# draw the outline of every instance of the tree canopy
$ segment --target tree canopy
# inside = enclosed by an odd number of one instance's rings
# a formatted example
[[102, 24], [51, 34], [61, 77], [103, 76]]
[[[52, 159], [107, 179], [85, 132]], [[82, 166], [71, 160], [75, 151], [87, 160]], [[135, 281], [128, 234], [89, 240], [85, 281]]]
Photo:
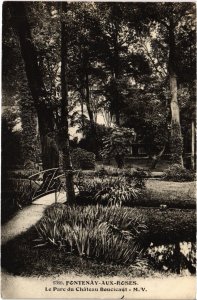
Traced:
[[[114, 124], [123, 132], [123, 127], [134, 129], [137, 134], [137, 140], [145, 144], [147, 153], [151, 157], [157, 155], [165, 148], [170, 148], [175, 162], [183, 163], [184, 143], [189, 141], [184, 137], [191, 132], [191, 124], [195, 119], [195, 35], [196, 31], [195, 22], [195, 3], [168, 3], [112, 2], [67, 2], [65, 11], [61, 2], [5, 2], [3, 6], [3, 23], [2, 46], [3, 51], [2, 72], [3, 102], [9, 105], [15, 105], [19, 106], [22, 125], [24, 155], [36, 159], [34, 153], [36, 145], [41, 148], [43, 167], [48, 168], [60, 165], [58, 151], [69, 153], [68, 139], [69, 127], [76, 126], [83, 133], [83, 138], [90, 137], [92, 151], [99, 157], [100, 145], [99, 129], [97, 124], [101, 118], [107, 127]], [[39, 129], [39, 139], [34, 137], [37, 124]], [[67, 160], [66, 169], [72, 168]], [[63, 139], [67, 140], [67, 145], [62, 143]], [[89, 130], [87, 135], [87, 121]]]

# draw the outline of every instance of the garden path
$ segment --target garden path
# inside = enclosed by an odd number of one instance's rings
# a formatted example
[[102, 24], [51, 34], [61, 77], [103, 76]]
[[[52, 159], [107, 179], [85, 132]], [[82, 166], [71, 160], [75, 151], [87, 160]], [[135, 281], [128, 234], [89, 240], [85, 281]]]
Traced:
[[[16, 213], [14, 217], [3, 225], [2, 224], [1, 231], [1, 243], [4, 244], [8, 241], [25, 231], [29, 229], [31, 226], [36, 224], [41, 218], [46, 207], [54, 203], [55, 201], [55, 195], [54, 193], [45, 196], [36, 200], [32, 203], [32, 205], [25, 207], [21, 210]], [[62, 203], [66, 201], [65, 200], [66, 195], [62, 193], [61, 192], [58, 196], [58, 203]]]

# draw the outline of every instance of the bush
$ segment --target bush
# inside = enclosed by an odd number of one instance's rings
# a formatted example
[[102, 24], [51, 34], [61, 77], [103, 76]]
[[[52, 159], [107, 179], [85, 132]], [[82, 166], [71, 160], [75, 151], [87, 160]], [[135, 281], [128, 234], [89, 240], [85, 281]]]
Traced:
[[90, 204], [94, 204], [98, 203], [106, 205], [119, 205], [117, 206], [126, 205], [130, 205], [134, 199], [138, 199], [141, 194], [141, 189], [136, 186], [136, 182], [132, 179], [129, 179], [125, 176], [114, 177], [112, 176], [104, 176], [100, 177], [96, 176], [92, 178], [91, 177], [87, 177], [82, 174], [78, 177], [76, 184], [79, 191], [78, 200], [86, 200], [85, 202]]
[[80, 148], [76, 148], [75, 150], [74, 148], [71, 154], [71, 158], [74, 169], [90, 170], [95, 169], [95, 154], [91, 152], [89, 152], [85, 150]]
[[140, 168], [136, 168], [138, 169], [132, 169], [125, 171], [125, 176], [129, 178], [134, 183], [136, 187], [141, 189], [145, 188], [145, 184], [147, 177], [148, 179], [149, 174], [150, 173]]
[[54, 205], [46, 211], [45, 215], [41, 220], [37, 226], [37, 230], [39, 235], [39, 242], [38, 246], [50, 244], [80, 256], [81, 257], [89, 257], [106, 262], [112, 262], [124, 264], [132, 264], [139, 255], [142, 250], [142, 246], [143, 236], [146, 231], [146, 227], [143, 222], [141, 215], [139, 215], [135, 209], [129, 211], [123, 208], [112, 207], [112, 208], [100, 206], [85, 206], [87, 207], [75, 206]]
[[195, 178], [195, 173], [191, 171], [186, 169], [180, 165], [179, 164], [175, 164], [171, 166], [164, 172], [164, 177], [163, 177], [165, 180], [178, 181], [182, 182], [187, 181], [193, 181]]
[[34, 168], [35, 169], [30, 169], [24, 170], [26, 169], [14, 170], [6, 172], [8, 173], [8, 177], [10, 178], [17, 179], [28, 179], [30, 176], [39, 172], [39, 170], [38, 170]]
[[12, 214], [15, 213], [18, 209], [22, 209], [22, 207], [30, 203], [31, 203], [31, 197], [36, 187], [34, 186], [30, 187], [30, 183], [28, 180], [16, 179], [6, 179], [6, 180], [2, 182], [2, 200], [1, 204], [2, 212], [2, 222], [3, 222], [7, 221]]
[[101, 168], [97, 171], [94, 173], [99, 176], [97, 177], [101, 177], [101, 178], [105, 176], [109, 175], [107, 170], [103, 167]]
[[129, 148], [132, 144], [135, 138], [135, 133], [133, 129], [121, 127], [113, 127], [112, 129], [111, 127], [107, 135], [103, 137], [102, 141], [103, 143], [103, 147], [102, 151], [100, 151], [101, 156], [105, 159], [110, 159], [114, 158], [117, 164], [118, 168], [123, 168], [124, 164], [124, 160], [125, 156], [129, 153]]
[[147, 250], [147, 254], [146, 254], [151, 264], [154, 268], [154, 269], [162, 271], [169, 271], [181, 273], [179, 272], [187, 268], [189, 270], [191, 274], [195, 274], [196, 258], [196, 243], [186, 242], [179, 242], [179, 243], [163, 245], [154, 245], [152, 242], [151, 245]]
[[109, 175], [110, 176], [116, 176], [114, 177], [121, 175], [123, 175], [123, 169], [119, 169], [113, 166], [97, 166], [95, 173], [95, 175], [99, 176], [100, 177]]
[[129, 179], [135, 180], [135, 181], [139, 188], [141, 188], [145, 186], [145, 181], [149, 176], [150, 178], [150, 172], [141, 168], [129, 168], [119, 169], [112, 166], [97, 166], [97, 171], [96, 169], [95, 175], [99, 176], [100, 177], [108, 175], [117, 177], [118, 176], [124, 176], [128, 178]]

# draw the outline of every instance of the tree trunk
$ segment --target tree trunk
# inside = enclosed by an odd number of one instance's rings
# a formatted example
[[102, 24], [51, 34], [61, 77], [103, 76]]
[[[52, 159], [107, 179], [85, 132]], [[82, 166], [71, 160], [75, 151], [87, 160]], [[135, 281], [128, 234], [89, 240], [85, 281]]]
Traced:
[[[42, 74], [40, 68], [38, 64], [38, 59], [35, 47], [34, 46], [31, 35], [30, 26], [26, 15], [25, 4], [24, 2], [9, 2], [9, 8], [12, 19], [13, 25], [14, 30], [17, 32], [20, 44], [22, 57], [24, 61], [25, 69], [28, 83], [34, 103], [38, 117], [39, 130], [42, 150], [42, 155], [43, 169], [49, 169], [53, 167], [58, 167], [59, 161], [57, 147], [51, 147], [52, 144], [56, 144], [54, 139], [52, 143], [47, 143], [48, 135], [54, 132], [54, 121], [53, 112], [51, 107], [47, 108], [46, 104], [44, 102], [43, 97], [47, 98], [47, 93], [45, 89]], [[49, 161], [48, 157], [52, 151], [55, 155]]]
[[175, 258], [174, 269], [177, 274], [180, 274], [181, 270], [181, 256], [180, 247], [180, 243], [178, 242], [175, 243], [174, 256]]
[[83, 103], [84, 105], [83, 101], [83, 97], [82, 96], [80, 103], [81, 107], [81, 111], [82, 123], [82, 137], [83, 137], [85, 125], [84, 118], [84, 107]]
[[[113, 104], [114, 102], [115, 121], [117, 126], [120, 126], [120, 114], [121, 106], [122, 102], [120, 96], [122, 91], [120, 89], [119, 83], [118, 83], [121, 76], [121, 70], [120, 51], [120, 47], [118, 39], [119, 39], [118, 35], [119, 31], [119, 25], [115, 17], [112, 22], [113, 34], [113, 67], [112, 65], [113, 71], [113, 76], [115, 87], [114, 85], [115, 90], [114, 88], [115, 93], [112, 95], [114, 95]], [[112, 11], [111, 11], [114, 16], [118, 13], [118, 10], [115, 4], [113, 7], [112, 5]]]
[[68, 6], [67, 2], [62, 2], [61, 5], [61, 90], [62, 94], [61, 105], [61, 117], [60, 140], [60, 145], [62, 153], [63, 159], [63, 169], [65, 174], [66, 180], [66, 184], [67, 202], [72, 205], [75, 201], [75, 196], [73, 178], [73, 171], [71, 162], [69, 142], [68, 119], [68, 95], [67, 76], [68, 70], [67, 66], [68, 44], [67, 37], [68, 39], [68, 29], [65, 23], [65, 21], [67, 10], [67, 6]]
[[174, 163], [177, 163], [183, 166], [183, 156], [182, 158], [183, 146], [182, 135], [181, 131], [180, 118], [179, 106], [177, 96], [177, 86], [176, 65], [176, 56], [175, 41], [175, 37], [174, 32], [175, 28], [173, 20], [173, 16], [171, 19], [170, 17], [169, 36], [169, 60], [168, 67], [170, 84], [171, 102], [170, 104], [171, 108], [171, 145], [172, 159]]
[[191, 135], [192, 135], [191, 142], [191, 167], [193, 171], [195, 168], [195, 124], [193, 119], [192, 121], [191, 128], [192, 126]]
[[[113, 75], [113, 85], [114, 83], [113, 90], [113, 96], [112, 94], [113, 100], [113, 109], [115, 117], [115, 122], [117, 126], [120, 126], [120, 110], [121, 108], [120, 93], [118, 85], [118, 76], [119, 78], [118, 67], [116, 71], [115, 69]], [[115, 59], [116, 63], [117, 65], [118, 63], [118, 59]]]
[[181, 131], [180, 118], [179, 107], [177, 99], [177, 80], [176, 75], [171, 73], [170, 76], [170, 80], [171, 100], [171, 144], [172, 158], [174, 163], [177, 163], [183, 166], [183, 159], [182, 155], [183, 147], [182, 135]]
[[88, 73], [86, 68], [85, 70], [85, 89], [86, 93], [85, 98], [86, 108], [87, 106], [88, 115], [90, 120], [91, 134], [92, 132], [93, 147], [92, 151], [94, 152], [97, 157], [98, 157], [98, 153], [97, 136], [96, 129], [95, 125], [93, 112], [91, 107], [90, 100], [89, 82], [89, 78]]
[[88, 113], [88, 114], [90, 121], [91, 126], [94, 131], [94, 121], [93, 112], [91, 108], [90, 99], [89, 84], [89, 78], [87, 70], [85, 70], [85, 89], [86, 93], [85, 100]]
[[118, 155], [118, 153], [115, 157], [115, 160], [117, 164], [117, 167], [121, 169], [124, 167], [124, 157], [122, 155]]
[[151, 166], [150, 169], [153, 170], [155, 169], [157, 164], [162, 156], [165, 150], [165, 146], [164, 146], [161, 151], [160, 151], [158, 155], [154, 155], [152, 158]]

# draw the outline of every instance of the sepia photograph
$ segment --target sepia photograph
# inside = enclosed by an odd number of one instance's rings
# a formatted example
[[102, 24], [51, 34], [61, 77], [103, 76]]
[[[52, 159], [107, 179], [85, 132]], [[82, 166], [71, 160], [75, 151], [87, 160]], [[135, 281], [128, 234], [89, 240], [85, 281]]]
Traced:
[[88, 1], [3, 1], [2, 6], [1, 45], [2, 53], [1, 70], [1, 295], [3, 299], [145, 299], [149, 300], [166, 299], [196, 299], [196, 2]]

